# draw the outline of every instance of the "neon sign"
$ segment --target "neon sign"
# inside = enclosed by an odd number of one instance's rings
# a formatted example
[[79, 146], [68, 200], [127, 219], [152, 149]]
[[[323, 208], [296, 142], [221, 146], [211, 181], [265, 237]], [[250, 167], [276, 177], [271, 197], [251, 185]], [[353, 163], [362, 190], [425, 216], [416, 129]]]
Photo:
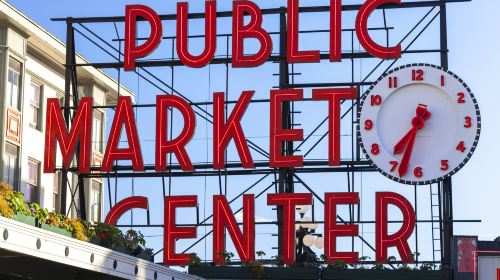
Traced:
[[[372, 92], [362, 100], [361, 109], [364, 113], [358, 117], [360, 136], [365, 154], [386, 176], [398, 169], [400, 177], [414, 175], [414, 180], [397, 180], [414, 183], [425, 182], [451, 175], [453, 165], [462, 166], [466, 163], [450, 157], [429, 163], [439, 174], [433, 177], [421, 166], [410, 166], [416, 136], [430, 118], [432, 112], [442, 104], [438, 98], [432, 98], [433, 103], [410, 104], [414, 120], [401, 118], [406, 128], [410, 125], [408, 136], [400, 135], [402, 130], [397, 132], [402, 147], [393, 151], [383, 151], [384, 136], [373, 134], [379, 124], [377, 114], [383, 114], [387, 95], [393, 95], [403, 86], [430, 84], [445, 90], [455, 81], [438, 70], [432, 71], [413, 65], [399, 75], [384, 76], [381, 85], [387, 91]], [[48, 99], [45, 142], [44, 173], [55, 172], [56, 144], [60, 146], [64, 170], [68, 168], [79, 145], [78, 173], [87, 174], [91, 172], [90, 160], [93, 98], [85, 97], [80, 100], [70, 129], [65, 125], [58, 99]], [[191, 104], [183, 98], [172, 95], [157, 95], [156, 102], [155, 170], [161, 172], [169, 170], [167, 155], [174, 154], [183, 172], [196, 172], [186, 148], [196, 131], [196, 116]], [[375, 209], [376, 223], [376, 262], [386, 263], [388, 248], [396, 248], [404, 262], [412, 262], [412, 256], [408, 241], [414, 230], [416, 222], [415, 210], [406, 198], [396, 193], [382, 192], [376, 194]], [[258, 67], [268, 60], [273, 49], [270, 35], [262, 26], [263, 14], [259, 7], [251, 1], [233, 1], [232, 28], [232, 67]], [[241, 123], [254, 95], [254, 90], [243, 91], [231, 112], [226, 112], [224, 93], [213, 93], [213, 148], [212, 169], [223, 170], [226, 165], [224, 154], [231, 141], [235, 144], [242, 168], [254, 169], [255, 165]], [[220, 253], [225, 252], [224, 231], [228, 232], [242, 262], [255, 260], [255, 196], [247, 193], [243, 198], [243, 226], [240, 228], [225, 196], [213, 196], [213, 259], [218, 265], [224, 262]], [[119, 96], [100, 172], [111, 172], [116, 160], [130, 160], [134, 171], [142, 173], [145, 169], [131, 98]], [[160, 16], [152, 9], [143, 5], [128, 5], [125, 12], [125, 45], [124, 70], [135, 71], [136, 62], [152, 53], [162, 42], [163, 28]], [[304, 165], [303, 155], [285, 155], [282, 150], [283, 142], [304, 141], [303, 129], [297, 128], [283, 128], [282, 109], [285, 102], [304, 100], [304, 89], [289, 89], [269, 90], [269, 168], [298, 168]], [[204, 67], [211, 62], [216, 51], [217, 20], [216, 1], [205, 1], [205, 34], [204, 50], [197, 56], [188, 51], [188, 2], [182, 2], [177, 5], [176, 51], [183, 65], [194, 68]], [[358, 262], [358, 252], [337, 252], [337, 237], [359, 236], [359, 229], [357, 224], [337, 225], [337, 205], [359, 205], [359, 193], [325, 193], [325, 252], [327, 264], [340, 260], [350, 264]], [[177, 226], [175, 209], [196, 207], [198, 199], [195, 195], [169, 196], [164, 198], [164, 265], [187, 265], [191, 255], [176, 253], [175, 240], [196, 238], [196, 227]], [[357, 100], [359, 89], [353, 88], [313, 88], [310, 94], [314, 102], [328, 103], [328, 166], [340, 166], [341, 103], [346, 100]], [[293, 264], [295, 260], [295, 210], [297, 205], [312, 205], [312, 193], [290, 193], [286, 194], [268, 194], [267, 205], [282, 207], [283, 256], [284, 264]], [[469, 158], [478, 142], [470, 141], [479, 134], [479, 111], [472, 93], [465, 90], [454, 92], [453, 86], [448, 93], [453, 97], [458, 93], [458, 100], [449, 106], [462, 106], [464, 114], [453, 117], [461, 122], [459, 126], [464, 132], [463, 150], [459, 144], [453, 153]], [[361, 5], [355, 23], [357, 37], [361, 45], [370, 55], [384, 59], [401, 58], [401, 46], [385, 47], [376, 43], [368, 34], [368, 19], [375, 9], [388, 3], [400, 4], [400, 0], [372, 0]], [[299, 0], [289, 0], [287, 11], [287, 49], [286, 62], [291, 63], [316, 63], [320, 61], [320, 52], [316, 50], [299, 50]], [[330, 0], [330, 44], [329, 61], [334, 62], [341, 61], [341, 0]], [[144, 197], [130, 197], [113, 206], [105, 221], [114, 225], [124, 213], [132, 209], [148, 209], [148, 199]], [[388, 231], [388, 206], [397, 207], [403, 216], [400, 229], [391, 235]], [[183, 129], [175, 138], [171, 135], [167, 113], [170, 109], [178, 111], [183, 118]], [[137, 45], [137, 23], [144, 19], [150, 26], [150, 35], [142, 44]], [[261, 46], [254, 54], [244, 54], [244, 41], [249, 38], [256, 39]], [[128, 147], [119, 148], [121, 131], [125, 131]], [[394, 160], [404, 151], [405, 159], [400, 162]], [[377, 162], [384, 155], [384, 163]], [[419, 126], [414, 122], [424, 122]]]

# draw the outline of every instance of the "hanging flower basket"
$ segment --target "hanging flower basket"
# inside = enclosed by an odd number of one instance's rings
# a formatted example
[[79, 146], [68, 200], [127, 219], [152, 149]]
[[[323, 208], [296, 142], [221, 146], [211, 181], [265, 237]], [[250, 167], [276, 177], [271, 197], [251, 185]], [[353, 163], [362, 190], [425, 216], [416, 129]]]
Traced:
[[72, 237], [72, 233], [64, 229], [63, 229], [42, 223], [41, 226], [42, 229], [55, 233], [63, 235], [68, 237]]
[[36, 226], [36, 218], [34, 217], [23, 214], [18, 213], [18, 214], [13, 215], [12, 218], [13, 220], [32, 226]]

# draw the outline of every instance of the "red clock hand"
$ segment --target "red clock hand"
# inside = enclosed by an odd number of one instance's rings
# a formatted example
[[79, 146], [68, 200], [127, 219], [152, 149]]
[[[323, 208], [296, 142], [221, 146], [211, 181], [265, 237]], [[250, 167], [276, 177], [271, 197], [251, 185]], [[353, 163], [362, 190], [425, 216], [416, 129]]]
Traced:
[[399, 167], [398, 170], [399, 176], [402, 177], [406, 174], [408, 170], [414, 144], [417, 132], [417, 130], [413, 128], [412, 128], [408, 135], [409, 135], [407, 142], [405, 143], [407, 146]]
[[427, 110], [427, 106], [420, 104], [416, 110], [416, 116], [412, 120], [412, 127], [409, 132], [405, 134], [401, 140], [395, 145], [394, 150], [394, 154], [399, 154], [405, 151], [398, 170], [399, 176], [402, 177], [407, 173], [412, 154], [413, 149], [416, 136], [418, 130], [422, 129], [425, 125], [425, 121], [431, 117], [431, 113]]

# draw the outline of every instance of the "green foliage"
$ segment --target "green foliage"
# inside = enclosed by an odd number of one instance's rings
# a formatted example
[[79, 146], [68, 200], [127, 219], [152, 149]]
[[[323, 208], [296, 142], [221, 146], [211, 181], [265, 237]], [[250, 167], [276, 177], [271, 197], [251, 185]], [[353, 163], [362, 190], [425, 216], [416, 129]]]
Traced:
[[190, 258], [188, 262], [188, 266], [191, 267], [195, 267], [199, 265], [200, 265], [201, 261], [201, 260], [196, 253], [192, 253], [191, 255], [190, 253]]
[[234, 257], [234, 253], [226, 251], [219, 253], [219, 256], [223, 258], [224, 262], [224, 264], [228, 264], [230, 263], [232, 258]]
[[284, 264], [283, 257], [278, 255], [274, 256], [272, 258], [274, 261], [274, 265], [277, 267], [282, 267]]
[[14, 214], [7, 201], [4, 197], [0, 197], [0, 215], [7, 218], [12, 218], [13, 214]]
[[[332, 263], [327, 264], [327, 267], [337, 270], [343, 270], [348, 269], [348, 265], [342, 260], [337, 259]], [[325, 262], [325, 263], [329, 261], [329, 257], [327, 255], [323, 254], [320, 257], [321, 260]]]
[[95, 235], [100, 239], [100, 245], [109, 248], [123, 248], [125, 238], [123, 236], [119, 229], [114, 226], [103, 223], [96, 223], [94, 226]]
[[72, 233], [72, 236], [77, 239], [83, 241], [89, 241], [89, 237], [86, 233], [85, 225], [80, 221], [78, 220], [67, 220], [66, 223], [62, 223], [69, 226], [68, 227]]
[[[21, 214], [37, 218], [39, 222], [66, 230], [72, 233], [73, 238], [83, 241], [88, 241], [92, 238], [98, 237], [102, 246], [112, 249], [123, 249], [133, 255], [137, 255], [143, 252], [151, 256], [153, 255], [152, 249], [145, 249], [145, 240], [143, 235], [139, 232], [132, 230], [127, 231], [125, 235], [117, 227], [101, 223], [93, 224], [85, 221], [77, 220], [72, 220], [61, 214], [50, 212], [45, 208], [41, 208], [39, 204], [32, 202], [26, 202], [22, 193], [13, 191], [11, 186], [6, 183], [0, 183], [0, 215], [10, 218], [15, 214]], [[231, 252], [229, 258], [234, 257]]]
[[405, 263], [406, 264], [401, 264], [400, 267], [399, 265], [397, 269], [399, 270], [408, 271], [413, 269], [409, 266], [409, 265]]
[[377, 263], [371, 268], [374, 270], [381, 270], [385, 269], [385, 267], [383, 263]]
[[344, 270], [348, 269], [348, 267], [346, 263], [342, 260], [338, 259], [336, 259], [333, 263], [328, 266], [331, 268], [337, 270]]
[[135, 251], [140, 245], [145, 247], [145, 241], [144, 237], [141, 233], [131, 229], [132, 230], [128, 230], [124, 236], [124, 242], [125, 248], [131, 251]]
[[31, 213], [31, 215], [38, 219], [40, 223], [41, 222], [46, 223], [47, 218], [49, 217], [49, 213], [47, 209], [43, 208], [41, 208], [37, 203], [31, 202], [29, 202], [26, 204]]
[[[249, 261], [251, 262], [246, 262], [245, 265], [250, 268], [250, 269], [257, 279], [261, 279], [263, 278], [265, 273], [265, 269], [262, 262], [258, 261]], [[261, 250], [260, 252], [262, 252]]]
[[257, 251], [256, 254], [261, 260], [266, 254], [264, 251]]
[[435, 265], [429, 263], [425, 263], [420, 266], [420, 270], [425, 271], [430, 271], [435, 269]]
[[359, 263], [357, 264], [351, 264], [351, 267], [354, 269], [358, 269], [360, 270], [368, 268], [362, 263], [371, 259], [371, 258], [367, 256], [363, 256], [358, 258]]
[[28, 207], [25, 201], [24, 202], [24, 197], [22, 193], [18, 192], [15, 192], [11, 191], [13, 192], [8, 193], [6, 197], [10, 207], [12, 210], [14, 214], [22, 214], [30, 216], [35, 216], [36, 213], [33, 213]]
[[305, 257], [306, 261], [311, 262], [317, 262], [318, 260], [317, 256], [316, 255], [311, 253], [307, 253], [306, 255], [305, 253]]

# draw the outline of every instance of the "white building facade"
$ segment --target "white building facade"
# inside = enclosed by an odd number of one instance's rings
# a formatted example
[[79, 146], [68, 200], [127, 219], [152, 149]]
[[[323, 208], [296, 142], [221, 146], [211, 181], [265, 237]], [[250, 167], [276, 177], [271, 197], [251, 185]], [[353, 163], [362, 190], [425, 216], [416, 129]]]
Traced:
[[[55, 37], [3, 0], [0, 0], [0, 132], [0, 155], [2, 159], [0, 163], [0, 178], [13, 186], [15, 190], [23, 192], [27, 201], [37, 202], [44, 208], [59, 212], [61, 203], [61, 174], [43, 174], [43, 168], [46, 102], [47, 98], [58, 98], [63, 106], [65, 82], [64, 69], [66, 46]], [[111, 78], [97, 69], [86, 67], [78, 70], [79, 96], [92, 96], [96, 106], [109, 105], [116, 103], [118, 84]], [[103, 221], [103, 182], [98, 179], [87, 179], [85, 183], [86, 209], [88, 219], [92, 221]], [[101, 109], [94, 109], [93, 116], [92, 154], [93, 165], [100, 165], [102, 158], [106, 128], [106, 111]], [[71, 194], [77, 181], [76, 176], [70, 176], [66, 204], [70, 208], [69, 214], [74, 217], [77, 215], [78, 196], [76, 205], [71, 203]], [[119, 92], [123, 95], [134, 96], [127, 89], [121, 88]], [[87, 62], [81, 57], [77, 56], [77, 63]], [[60, 156], [56, 165], [61, 167]]]

